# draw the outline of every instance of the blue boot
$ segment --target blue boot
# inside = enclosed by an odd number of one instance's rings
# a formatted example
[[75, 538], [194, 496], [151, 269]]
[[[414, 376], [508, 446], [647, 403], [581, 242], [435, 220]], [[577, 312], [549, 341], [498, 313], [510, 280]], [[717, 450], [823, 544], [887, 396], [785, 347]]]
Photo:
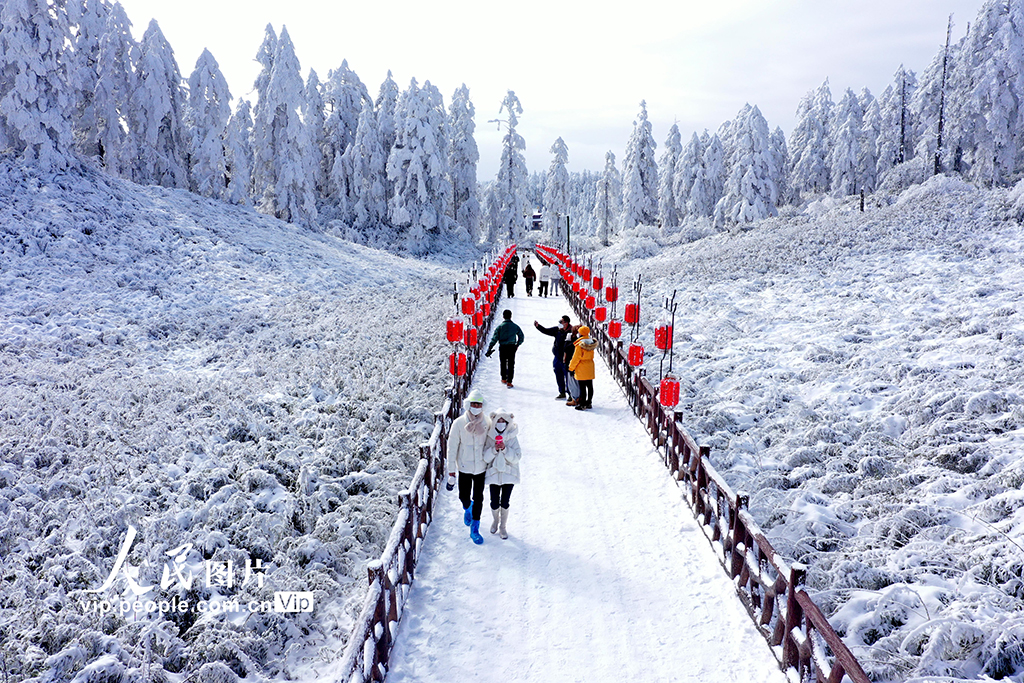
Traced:
[[483, 544], [484, 540], [479, 532], [480, 520], [473, 520], [470, 527], [470, 536], [473, 542], [478, 545]]
[[472, 521], [472, 506], [465, 508], [464, 518], [464, 522], [466, 526], [470, 526]]

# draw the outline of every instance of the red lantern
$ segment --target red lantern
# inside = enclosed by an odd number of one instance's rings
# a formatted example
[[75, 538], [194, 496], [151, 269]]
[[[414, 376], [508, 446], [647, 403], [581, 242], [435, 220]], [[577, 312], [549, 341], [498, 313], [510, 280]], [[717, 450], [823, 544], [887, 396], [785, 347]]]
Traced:
[[662, 325], [655, 328], [655, 345], [657, 349], [667, 351], [672, 347], [673, 339], [673, 329], [671, 325]]
[[664, 407], [671, 408], [675, 407], [679, 403], [680, 387], [680, 382], [672, 376], [668, 376], [661, 381], [659, 397], [661, 403]]
[[616, 302], [618, 298], [618, 288], [610, 286], [605, 289], [605, 298], [609, 303]]
[[490, 316], [491, 310], [491, 305], [489, 301], [485, 301], [482, 305], [483, 316], [486, 317]]
[[595, 307], [594, 311], [595, 319], [599, 322], [604, 322], [607, 318], [607, 308], [603, 306]]
[[644, 358], [644, 346], [637, 344], [631, 344], [628, 351], [628, 361], [630, 365], [635, 367], [643, 364]]
[[462, 313], [467, 315], [471, 315], [474, 313], [475, 305], [475, 299], [472, 297], [464, 297], [462, 300]]
[[449, 358], [449, 370], [452, 375], [461, 376], [465, 375], [466, 371], [466, 355], [463, 353], [452, 353]]
[[575, 293], [579, 293], [582, 289], [581, 285], [579, 281], [573, 280], [572, 284], [572, 288]]
[[639, 304], [631, 303], [626, 305], [624, 318], [626, 323], [632, 325], [638, 324], [639, 320]]
[[588, 268], [584, 268], [582, 273], [583, 279], [589, 282], [590, 281], [592, 277], [592, 273], [590, 269]]
[[473, 347], [477, 345], [478, 341], [478, 329], [472, 327], [465, 330], [464, 337], [464, 342], [466, 346]]
[[611, 320], [608, 325], [608, 333], [609, 337], [613, 339], [617, 339], [621, 336], [622, 330], [622, 326], [621, 322], [616, 320]]
[[463, 336], [463, 323], [461, 319], [449, 319], [447, 322], [447, 340], [454, 343], [462, 340]]
[[591, 295], [586, 298], [585, 303], [585, 307], [589, 310], [593, 310], [596, 305], [596, 301], [595, 297]]
[[483, 325], [484, 318], [484, 314], [482, 310], [477, 310], [473, 315], [473, 326], [479, 327]]
[[595, 291], [600, 292], [603, 287], [603, 278], [599, 276], [593, 276], [592, 286]]

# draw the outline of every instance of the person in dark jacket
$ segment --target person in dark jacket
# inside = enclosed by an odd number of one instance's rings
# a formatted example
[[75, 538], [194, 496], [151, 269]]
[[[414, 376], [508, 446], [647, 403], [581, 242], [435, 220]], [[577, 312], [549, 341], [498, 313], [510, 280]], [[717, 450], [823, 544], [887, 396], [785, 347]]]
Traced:
[[512, 321], [512, 311], [507, 309], [502, 312], [504, 320], [496, 329], [489, 344], [486, 356], [491, 357], [495, 345], [499, 345], [499, 352], [501, 380], [509, 388], [513, 388], [513, 381], [515, 365], [515, 355], [518, 348], [524, 341], [524, 335], [520, 327]]
[[506, 286], [506, 292], [508, 297], [513, 297], [515, 296], [514, 292], [515, 284], [518, 278], [518, 260], [514, 259], [517, 264], [509, 263], [503, 276], [503, 280]]
[[537, 275], [531, 264], [527, 260], [523, 273], [526, 286], [527, 296], [532, 296], [533, 286], [536, 279]]
[[566, 390], [567, 368], [565, 361], [566, 351], [566, 339], [571, 331], [571, 322], [568, 315], [563, 315], [557, 326], [549, 328], [541, 326], [538, 321], [534, 321], [535, 328], [543, 334], [554, 337], [554, 342], [552, 347], [553, 359], [553, 368], [559, 392], [555, 400], [566, 400]]

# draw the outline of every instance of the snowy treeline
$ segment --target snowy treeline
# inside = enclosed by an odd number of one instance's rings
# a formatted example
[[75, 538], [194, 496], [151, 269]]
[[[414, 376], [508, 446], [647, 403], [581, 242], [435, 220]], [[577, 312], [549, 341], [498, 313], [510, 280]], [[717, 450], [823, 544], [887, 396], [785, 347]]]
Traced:
[[301, 225], [329, 227], [351, 239], [419, 254], [435, 250], [438, 243], [479, 237], [480, 219], [476, 173], [478, 154], [474, 137], [474, 109], [464, 85], [454, 93], [449, 111], [437, 87], [412, 81], [402, 92], [389, 74], [375, 99], [345, 61], [322, 82], [312, 69], [304, 81], [296, 53], [286, 28], [278, 35], [270, 25], [255, 58], [263, 67], [254, 85], [255, 103], [240, 99], [231, 112], [232, 95], [213, 55], [204, 50], [187, 81], [180, 72], [172, 49], [153, 20], [138, 43], [131, 37], [131, 23], [120, 4], [99, 0], [70, 0], [54, 3], [32, 0], [9, 0], [0, 8], [0, 149], [47, 170], [62, 170], [84, 158], [112, 173], [139, 183], [186, 189], [207, 197], [255, 207], [262, 212]]

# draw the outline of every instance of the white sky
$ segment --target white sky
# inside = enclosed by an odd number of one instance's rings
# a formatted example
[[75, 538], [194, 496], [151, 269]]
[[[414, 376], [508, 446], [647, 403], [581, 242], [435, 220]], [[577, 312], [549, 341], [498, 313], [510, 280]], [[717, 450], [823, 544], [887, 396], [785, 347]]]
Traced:
[[501, 134], [493, 123], [507, 89], [515, 90], [525, 109], [518, 129], [526, 140], [529, 171], [545, 171], [550, 163], [549, 147], [560, 135], [569, 147], [569, 170], [602, 170], [606, 151], [613, 151], [619, 164], [641, 100], [646, 100], [660, 154], [670, 125], [677, 120], [685, 142], [694, 131], [714, 130], [747, 103], [758, 105], [772, 129], [780, 125], [789, 139], [799, 98], [828, 78], [836, 102], [847, 87], [880, 95], [901, 63], [920, 74], [944, 43], [947, 17], [954, 13], [954, 41], [973, 23], [983, 0], [658, 0], [526, 0], [489, 6], [468, 0], [376, 0], [355, 2], [316, 0], [121, 0], [139, 38], [154, 17], [175, 51], [183, 76], [187, 78], [204, 46], [216, 57], [235, 97], [249, 95], [260, 66], [253, 60], [268, 24], [289, 29], [305, 76], [314, 67], [322, 82], [345, 58], [375, 98], [389, 68], [402, 90], [413, 76], [421, 84], [428, 79], [442, 91], [447, 106], [455, 89], [465, 82], [476, 109], [476, 138], [480, 149], [479, 180], [492, 178], [498, 166]]

